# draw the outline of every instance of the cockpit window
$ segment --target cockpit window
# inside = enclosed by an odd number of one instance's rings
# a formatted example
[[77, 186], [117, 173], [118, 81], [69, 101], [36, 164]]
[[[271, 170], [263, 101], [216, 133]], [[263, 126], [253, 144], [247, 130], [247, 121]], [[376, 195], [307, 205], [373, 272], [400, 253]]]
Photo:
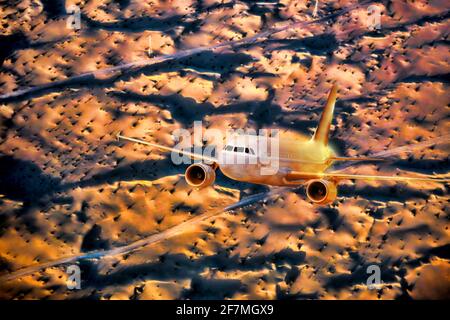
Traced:
[[244, 147], [235, 147], [228, 145], [224, 147], [224, 150], [228, 151], [239, 152], [241, 153], [244, 152], [248, 154], [256, 155], [253, 149], [252, 148]]

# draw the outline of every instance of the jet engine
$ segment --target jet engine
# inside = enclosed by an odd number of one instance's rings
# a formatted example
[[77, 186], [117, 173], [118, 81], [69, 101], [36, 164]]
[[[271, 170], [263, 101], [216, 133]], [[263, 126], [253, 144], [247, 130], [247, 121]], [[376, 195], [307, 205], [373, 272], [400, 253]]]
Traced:
[[311, 180], [306, 186], [306, 194], [309, 199], [313, 202], [319, 204], [327, 204], [332, 202], [336, 199], [337, 195], [337, 188], [336, 184], [330, 181], [321, 179], [319, 180]]
[[185, 175], [186, 182], [190, 185], [199, 189], [204, 188], [213, 184], [215, 180], [216, 176], [215, 169], [207, 164], [201, 163], [194, 163], [187, 168]]

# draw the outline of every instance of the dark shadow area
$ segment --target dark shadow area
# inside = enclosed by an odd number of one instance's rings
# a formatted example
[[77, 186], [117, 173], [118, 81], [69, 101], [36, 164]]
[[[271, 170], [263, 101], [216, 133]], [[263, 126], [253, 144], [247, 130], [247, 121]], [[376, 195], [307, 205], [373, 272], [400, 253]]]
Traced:
[[438, 246], [424, 251], [425, 256], [436, 256], [442, 259], [450, 259], [450, 244], [445, 244], [447, 245]]
[[[444, 83], [445, 84], [449, 84], [450, 82], [448, 73], [444, 74], [432, 75], [422, 75], [418, 76], [416, 75], [404, 77], [405, 78], [399, 79], [404, 83], [410, 82], [413, 83], [434, 82]], [[446, 45], [449, 42], [445, 42]]]
[[82, 13], [81, 18], [84, 24], [91, 29], [101, 29], [109, 31], [130, 32], [142, 32], [147, 30], [160, 31], [169, 31], [175, 27], [182, 26], [197, 31], [198, 27], [202, 22], [201, 20], [185, 21], [186, 15], [176, 15], [164, 18], [158, 18], [147, 16], [126, 19], [115, 22], [105, 22], [94, 20], [87, 16], [86, 14]]
[[11, 272], [14, 268], [14, 266], [5, 258], [3, 258], [0, 254], [0, 274], [5, 273], [5, 274]]
[[29, 47], [30, 44], [28, 38], [22, 33], [18, 32], [10, 35], [0, 35], [0, 66], [3, 65], [4, 60], [11, 55], [14, 51], [23, 49]]
[[425, 174], [434, 174], [432, 173], [441, 174], [445, 174], [450, 171], [450, 161], [448, 158], [443, 160], [425, 159], [415, 159], [411, 157], [406, 160], [396, 159], [392, 159], [389, 164], [398, 168], [402, 170], [420, 173]]
[[278, 46], [269, 48], [271, 51], [280, 50], [307, 51], [315, 55], [329, 55], [333, 52], [338, 48], [339, 44], [334, 34], [325, 33], [300, 39], [275, 39], [266, 41], [267, 44], [275, 44]]
[[339, 215], [339, 211], [335, 208], [329, 207], [321, 207], [320, 206], [319, 211], [325, 219], [329, 226], [333, 231], [337, 231], [344, 221], [342, 216]]
[[190, 288], [185, 290], [181, 294], [181, 299], [214, 300], [221, 300], [231, 298], [235, 293], [240, 292], [245, 292], [245, 288], [240, 280], [228, 279], [207, 279], [200, 276], [194, 276], [191, 282]]
[[450, 259], [450, 244], [440, 245], [442, 246], [431, 247], [433, 248], [427, 247], [422, 249], [418, 252], [423, 255], [415, 259], [409, 260], [405, 262], [404, 263], [405, 266], [408, 266], [412, 268], [415, 268], [419, 267], [424, 264], [430, 263], [431, 260], [435, 257], [437, 257], [443, 259]]
[[[3, 212], [0, 215], [0, 237], [4, 235], [5, 231], [10, 227], [10, 219], [9, 215], [8, 215]], [[0, 203], [0, 206], [3, 205], [3, 201], [1, 199]]]
[[120, 9], [123, 10], [125, 9], [130, 5], [131, 1], [132, 0], [115, 0], [119, 5]]
[[46, 13], [48, 19], [55, 19], [61, 16], [66, 15], [66, 0], [40, 0], [43, 6]]
[[14, 158], [10, 156], [2, 156], [0, 159], [0, 182], [0, 193], [11, 199], [26, 202], [35, 201], [40, 199], [45, 195], [52, 193], [58, 190], [60, 186], [60, 179], [46, 174], [35, 164], [33, 162]]
[[110, 248], [110, 241], [107, 239], [103, 239], [102, 236], [102, 229], [100, 225], [94, 224], [91, 229], [84, 235], [81, 246], [81, 252], [87, 252], [97, 250], [109, 250]]
[[437, 189], [430, 191], [424, 191], [415, 189], [408, 186], [404, 184], [399, 183], [392, 186], [387, 186], [377, 187], [367, 186], [359, 188], [355, 187], [356, 186], [340, 185], [338, 187], [338, 193], [340, 196], [351, 197], [349, 198], [359, 196], [365, 199], [370, 200], [374, 200], [386, 202], [396, 200], [394, 201], [404, 202], [413, 199], [428, 199], [431, 193], [439, 195], [443, 193], [441, 189]]

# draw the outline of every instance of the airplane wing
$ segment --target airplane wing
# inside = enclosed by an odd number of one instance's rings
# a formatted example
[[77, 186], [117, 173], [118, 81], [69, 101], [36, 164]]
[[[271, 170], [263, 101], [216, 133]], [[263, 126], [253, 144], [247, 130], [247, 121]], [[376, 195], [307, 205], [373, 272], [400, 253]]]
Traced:
[[354, 157], [340, 157], [334, 156], [336, 157], [330, 157], [330, 160], [337, 161], [377, 161], [385, 161], [389, 159], [378, 158], [376, 157], [368, 157], [364, 156]]
[[195, 159], [211, 163], [218, 163], [218, 160], [212, 157], [205, 156], [200, 154], [190, 152], [180, 149], [173, 148], [157, 144], [134, 138], [123, 136], [120, 134], [115, 135], [117, 136], [118, 140], [120, 140], [120, 139], [129, 141], [149, 146], [159, 149], [163, 151], [172, 152], [174, 152], [185, 155], [193, 159]]
[[435, 182], [446, 183], [450, 182], [450, 177], [441, 178], [428, 175], [424, 177], [411, 177], [399, 176], [391, 175], [393, 176], [381, 175], [365, 175], [349, 174], [334, 172], [315, 173], [291, 171], [287, 175], [286, 179], [292, 181], [297, 180], [318, 179], [322, 178], [336, 180], [365, 180], [372, 181], [376, 180], [383, 181], [410, 182], [420, 181], [431, 182]]

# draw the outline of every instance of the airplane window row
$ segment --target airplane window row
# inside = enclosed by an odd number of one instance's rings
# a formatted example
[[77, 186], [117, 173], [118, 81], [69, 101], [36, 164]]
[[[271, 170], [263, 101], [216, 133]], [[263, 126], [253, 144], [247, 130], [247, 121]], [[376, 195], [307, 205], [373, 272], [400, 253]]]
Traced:
[[255, 154], [253, 149], [251, 148], [245, 147], [235, 147], [228, 145], [224, 147], [224, 150], [228, 151], [239, 152], [245, 152], [245, 153], [254, 155]]

